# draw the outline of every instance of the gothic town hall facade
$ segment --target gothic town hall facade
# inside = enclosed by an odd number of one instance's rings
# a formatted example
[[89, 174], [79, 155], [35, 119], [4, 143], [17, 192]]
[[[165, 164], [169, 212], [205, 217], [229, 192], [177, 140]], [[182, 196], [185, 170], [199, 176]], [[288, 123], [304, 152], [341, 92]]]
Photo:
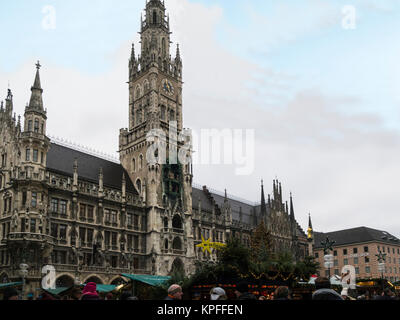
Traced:
[[[47, 114], [42, 97], [43, 91], [40, 79], [40, 66], [38, 62], [30, 100], [22, 120], [13, 113], [13, 96], [10, 89], [0, 111], [0, 282], [20, 281], [19, 266], [23, 262], [29, 265], [27, 284], [33, 290], [41, 286], [41, 267], [49, 264], [55, 266], [58, 286], [70, 286], [76, 281], [83, 283], [92, 281], [103, 284], [117, 284], [122, 273], [166, 275], [178, 267], [187, 274], [193, 273], [195, 261], [217, 260], [215, 251], [210, 255], [197, 246], [203, 238], [225, 243], [229, 237], [238, 237], [249, 247], [252, 232], [262, 221], [272, 236], [272, 246], [275, 252], [289, 250], [298, 261], [308, 254], [307, 236], [295, 220], [292, 197], [289, 202], [283, 203], [281, 184], [276, 180], [273, 184], [273, 194], [266, 199], [263, 185], [261, 192], [261, 205], [253, 205], [204, 188], [194, 188], [192, 165], [148, 163], [146, 155], [151, 145], [145, 138], [150, 129], [162, 129], [168, 133], [170, 121], [176, 123], [178, 135], [183, 129], [182, 80], [183, 65], [178, 45], [174, 59], [171, 58], [169, 21], [166, 17], [164, 4], [159, 0], [150, 0], [146, 5], [146, 17], [141, 23], [141, 54], [137, 57], [133, 47], [129, 64], [129, 128], [121, 129], [119, 135], [120, 164], [113, 162], [53, 141], [46, 134]], [[180, 150], [183, 144], [177, 140], [165, 138], [164, 144]]]

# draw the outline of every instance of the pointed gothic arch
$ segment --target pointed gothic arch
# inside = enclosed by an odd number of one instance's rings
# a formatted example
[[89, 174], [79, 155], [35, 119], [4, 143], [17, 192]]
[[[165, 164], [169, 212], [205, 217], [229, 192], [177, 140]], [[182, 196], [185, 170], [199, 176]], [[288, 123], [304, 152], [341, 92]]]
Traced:
[[153, 10], [153, 24], [157, 24], [157, 14], [156, 10]]
[[182, 250], [182, 242], [180, 238], [181, 237], [175, 237], [173, 241], [173, 245], [172, 246], [174, 250]]
[[179, 258], [177, 258], [173, 261], [171, 269], [171, 274], [175, 272], [181, 272], [185, 273], [184, 266], [184, 265], [181, 259]]
[[143, 88], [144, 86], [144, 93], [147, 93], [150, 89], [150, 85], [148, 80], [146, 79], [144, 82]]
[[176, 214], [173, 218], [172, 225], [173, 229], [175, 229], [182, 230], [183, 228], [182, 217], [181, 219], [180, 215]]
[[142, 193], [142, 183], [140, 179], [137, 179], [136, 182], [136, 187], [139, 194], [140, 196]]
[[141, 96], [141, 88], [140, 84], [138, 84], [135, 89], [135, 100], [139, 99]]
[[132, 160], [132, 172], [135, 173], [136, 171], [136, 160], [134, 157]]

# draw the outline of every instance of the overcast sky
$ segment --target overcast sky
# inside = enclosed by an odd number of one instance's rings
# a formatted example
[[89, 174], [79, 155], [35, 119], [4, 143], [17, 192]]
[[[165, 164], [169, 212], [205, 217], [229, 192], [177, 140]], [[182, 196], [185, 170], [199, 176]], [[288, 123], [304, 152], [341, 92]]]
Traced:
[[[272, 191], [272, 180], [276, 177], [281, 181], [285, 200], [293, 191], [296, 219], [306, 230], [310, 211], [315, 231], [329, 231], [364, 226], [385, 230], [400, 237], [399, 200], [400, 121], [400, 70], [398, 61], [400, 56], [400, 3], [396, 0], [359, 0], [345, 1], [305, 0], [299, 1], [229, 0], [164, 0], [171, 19], [172, 42], [180, 44], [184, 67], [184, 93], [183, 100], [184, 126], [195, 130], [217, 128], [254, 129], [256, 137], [255, 168], [251, 175], [235, 176], [235, 166], [227, 165], [212, 166], [199, 165], [195, 167], [195, 182], [255, 202], [260, 201], [260, 181], [264, 178], [267, 193]], [[139, 34], [140, 14], [146, 4], [144, 0], [41, 1], [20, 0], [1, 4], [0, 16], [1, 43], [0, 58], [0, 100], [5, 99], [8, 83], [13, 91], [16, 113], [22, 115], [29, 98], [35, 72], [35, 63], [39, 59], [42, 65], [41, 76], [45, 105], [48, 110], [48, 133], [103, 152], [117, 156], [119, 128], [128, 127], [128, 61], [133, 41], [139, 54]], [[351, 2], [356, 11], [355, 29], [343, 28], [343, 8]], [[48, 15], [52, 12], [48, 5], [55, 9], [54, 25]]]

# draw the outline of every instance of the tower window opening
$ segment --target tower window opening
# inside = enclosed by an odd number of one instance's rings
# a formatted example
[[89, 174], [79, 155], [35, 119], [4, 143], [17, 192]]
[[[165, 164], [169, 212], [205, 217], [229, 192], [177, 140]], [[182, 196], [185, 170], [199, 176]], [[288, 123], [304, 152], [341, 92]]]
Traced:
[[39, 133], [39, 120], [37, 119], [35, 119], [34, 126], [34, 131], [35, 133]]
[[157, 15], [156, 11], [153, 11], [153, 23], [156, 24], [157, 24]]

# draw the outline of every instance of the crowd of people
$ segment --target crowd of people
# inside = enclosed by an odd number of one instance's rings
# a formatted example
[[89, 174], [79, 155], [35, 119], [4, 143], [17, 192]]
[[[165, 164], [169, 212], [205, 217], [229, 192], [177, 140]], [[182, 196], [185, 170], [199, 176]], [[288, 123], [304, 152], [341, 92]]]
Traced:
[[[400, 300], [392, 290], [388, 288], [384, 289], [381, 293], [377, 293], [374, 291], [371, 295], [368, 291], [364, 294], [356, 296], [357, 297], [351, 295], [348, 288], [343, 288], [340, 294], [331, 288], [331, 284], [328, 278], [322, 277], [316, 278], [315, 285], [316, 289], [312, 296], [312, 300], [318, 301], [319, 300], [368, 300]], [[236, 300], [272, 300], [279, 301], [292, 300], [291, 291], [287, 286], [281, 286], [277, 288], [271, 296], [273, 298], [268, 298], [262, 295], [257, 298], [253, 293], [249, 292], [249, 287], [247, 282], [241, 282], [236, 285], [235, 292]], [[183, 291], [181, 287], [175, 284], [170, 287], [168, 291], [168, 295], [164, 300], [181, 300], [183, 296]], [[209, 296], [211, 300], [228, 300], [227, 294], [223, 288], [219, 287], [215, 287], [211, 289]], [[201, 295], [198, 293], [193, 295], [193, 300], [201, 300]]]
[[[387, 287], [380, 293], [373, 292], [371, 295], [368, 291], [361, 295], [356, 296], [354, 294], [349, 294], [348, 288], [343, 288], [340, 294], [331, 288], [331, 284], [328, 278], [318, 277], [315, 282], [316, 289], [312, 296], [312, 300], [399, 300], [395, 293]], [[44, 290], [37, 300], [140, 300], [129, 291], [124, 291], [117, 296], [110, 293], [100, 296], [98, 292], [96, 283], [90, 282], [82, 290], [76, 287], [71, 290], [68, 294], [61, 297], [57, 295], [52, 295]], [[276, 300], [280, 301], [289, 300], [293, 300], [291, 290], [286, 286], [280, 286], [268, 298], [262, 295], [258, 297], [249, 291], [249, 283], [242, 281], [235, 286], [235, 296], [236, 300]], [[178, 284], [174, 284], [169, 287], [167, 295], [164, 300], [182, 300], [184, 295], [182, 287]], [[228, 298], [227, 292], [222, 287], [213, 287], [209, 293], [209, 299], [214, 301], [221, 300], [234, 300]], [[13, 288], [7, 288], [3, 294], [3, 300], [21, 300], [17, 290]], [[194, 293], [191, 300], [202, 300], [203, 296], [199, 293]], [[28, 293], [27, 300], [33, 300], [33, 295]]]

